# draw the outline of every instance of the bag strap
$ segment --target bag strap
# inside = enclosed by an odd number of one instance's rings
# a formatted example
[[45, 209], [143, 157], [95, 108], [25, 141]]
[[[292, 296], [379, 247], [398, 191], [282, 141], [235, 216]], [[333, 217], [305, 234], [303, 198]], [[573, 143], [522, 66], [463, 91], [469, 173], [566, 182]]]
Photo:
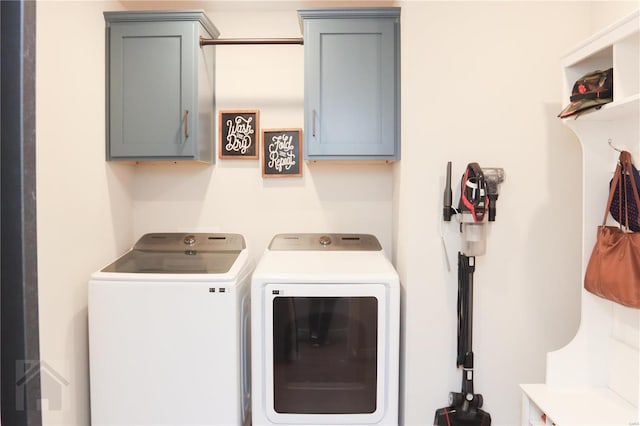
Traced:
[[[640, 195], [638, 194], [638, 190], [635, 179], [634, 171], [634, 167], [632, 161], [631, 154], [626, 151], [622, 151], [620, 155], [620, 159], [622, 163], [623, 173], [630, 176], [630, 180], [637, 208], [640, 208]], [[627, 230], [629, 230], [628, 222], [629, 218], [628, 205], [627, 207], [628, 200], [626, 200], [626, 187], [625, 189], [625, 202], [626, 224]], [[626, 186], [626, 179], [624, 179], [625, 184]]]
[[[626, 225], [628, 229], [628, 219], [626, 215], [627, 211], [628, 202], [626, 188], [626, 179], [620, 178], [618, 182], [617, 190], [619, 195], [618, 197], [618, 211], [620, 216], [619, 225], [620, 229], [623, 229], [622, 214], [624, 214]], [[621, 164], [622, 169], [619, 176], [624, 177], [624, 164]], [[624, 211], [623, 208], [623, 199], [624, 201]]]
[[[623, 162], [620, 182], [622, 187], [619, 192], [620, 196], [619, 195], [620, 205], [620, 210], [622, 213], [622, 199], [624, 199], [624, 212], [625, 220], [624, 227], [627, 231], [629, 228], [629, 216], [628, 203], [627, 180], [626, 176], [628, 175], [627, 164]], [[620, 225], [624, 225], [621, 222]]]
[[[620, 186], [620, 176], [622, 172], [623, 155], [625, 151], [622, 151], [620, 155], [620, 160], [617, 164], [614, 174], [612, 182], [610, 188], [608, 199], [602, 223], [602, 227], [606, 226], [606, 222], [614, 195], [617, 187]], [[619, 195], [622, 196], [622, 193]]]

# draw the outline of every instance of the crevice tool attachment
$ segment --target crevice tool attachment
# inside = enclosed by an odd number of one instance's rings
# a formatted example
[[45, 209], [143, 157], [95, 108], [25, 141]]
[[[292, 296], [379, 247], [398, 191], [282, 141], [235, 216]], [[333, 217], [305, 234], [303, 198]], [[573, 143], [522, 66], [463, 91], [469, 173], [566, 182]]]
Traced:
[[452, 200], [451, 177], [451, 169], [452, 165], [451, 161], [447, 161], [446, 175], [445, 186], [443, 198], [443, 220], [449, 222], [454, 211], [452, 208]]

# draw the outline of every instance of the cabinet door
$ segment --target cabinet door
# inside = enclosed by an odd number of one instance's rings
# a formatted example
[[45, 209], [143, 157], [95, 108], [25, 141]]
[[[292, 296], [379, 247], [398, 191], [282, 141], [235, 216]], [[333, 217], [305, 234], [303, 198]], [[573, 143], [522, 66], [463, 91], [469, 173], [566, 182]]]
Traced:
[[112, 23], [110, 30], [109, 61], [110, 97], [108, 106], [109, 120], [109, 157], [114, 158], [125, 157], [161, 158], [165, 157], [190, 158], [194, 157], [195, 134], [194, 85], [193, 70], [195, 61], [196, 37], [194, 33], [196, 26], [190, 23], [170, 22], [138, 22], [134, 23]]
[[397, 44], [395, 19], [319, 19], [306, 21], [305, 44], [305, 63], [306, 137], [307, 157], [393, 158], [396, 154], [397, 133], [396, 129], [398, 109], [397, 94], [398, 63], [396, 53]]

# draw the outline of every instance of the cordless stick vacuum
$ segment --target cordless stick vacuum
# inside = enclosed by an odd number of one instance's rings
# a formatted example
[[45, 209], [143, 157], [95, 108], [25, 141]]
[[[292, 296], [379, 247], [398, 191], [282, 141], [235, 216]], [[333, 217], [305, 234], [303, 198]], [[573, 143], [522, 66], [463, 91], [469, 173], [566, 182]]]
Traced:
[[450, 392], [449, 397], [449, 406], [436, 410], [434, 422], [435, 426], [491, 426], [491, 417], [489, 413], [481, 409], [483, 402], [483, 396], [474, 392], [473, 378], [474, 358], [472, 347], [473, 291], [473, 279], [475, 268], [475, 256], [482, 255], [486, 252], [486, 231], [485, 226], [487, 221], [495, 221], [496, 211], [495, 206], [498, 196], [498, 185], [504, 181], [504, 170], [500, 168], [482, 168], [476, 163], [469, 163], [461, 180], [460, 199], [457, 210], [452, 208], [451, 177], [451, 162], [448, 162], [443, 212], [444, 221], [450, 221], [453, 214], [460, 215], [460, 228], [462, 235], [462, 248], [458, 255], [458, 317], [457, 366], [463, 369], [461, 392]]

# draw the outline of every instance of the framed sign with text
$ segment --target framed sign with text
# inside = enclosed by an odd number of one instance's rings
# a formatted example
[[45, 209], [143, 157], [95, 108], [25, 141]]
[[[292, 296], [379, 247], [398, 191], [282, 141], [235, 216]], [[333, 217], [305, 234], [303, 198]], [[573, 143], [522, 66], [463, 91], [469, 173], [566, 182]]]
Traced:
[[219, 158], [224, 159], [257, 159], [259, 152], [259, 110], [221, 110], [219, 113]]
[[262, 173], [263, 177], [297, 177], [302, 176], [302, 129], [269, 129], [262, 132]]

